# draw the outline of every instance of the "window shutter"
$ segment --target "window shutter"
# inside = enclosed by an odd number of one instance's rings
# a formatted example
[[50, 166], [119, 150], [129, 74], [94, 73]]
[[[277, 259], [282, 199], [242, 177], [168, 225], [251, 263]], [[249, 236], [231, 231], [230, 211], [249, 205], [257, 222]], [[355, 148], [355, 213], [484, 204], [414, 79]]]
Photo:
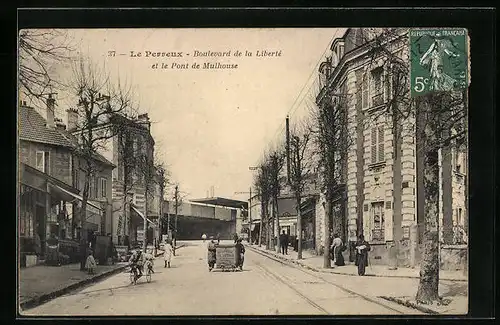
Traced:
[[[391, 90], [391, 81], [390, 74], [387, 70], [387, 68], [385, 68], [384, 71], [385, 93], [385, 94], [384, 98], [387, 103], [391, 98], [392, 97]], [[389, 67], [389, 69], [391, 68], [393, 67]]]
[[368, 90], [368, 80], [367, 75], [368, 74], [364, 73], [362, 79], [363, 77], [362, 84], [362, 108], [367, 108], [368, 106], [368, 98], [369, 94]]
[[381, 125], [378, 129], [378, 137], [379, 135], [378, 144], [378, 161], [381, 162], [385, 160], [384, 153], [384, 127], [382, 126]]
[[45, 171], [44, 168], [45, 159], [44, 158], [44, 152], [36, 152], [36, 169], [37, 169], [43, 172]]
[[46, 151], [44, 154], [44, 172], [50, 175], [50, 152]]
[[372, 129], [371, 136], [371, 163], [376, 163], [377, 161], [377, 130], [374, 126]]

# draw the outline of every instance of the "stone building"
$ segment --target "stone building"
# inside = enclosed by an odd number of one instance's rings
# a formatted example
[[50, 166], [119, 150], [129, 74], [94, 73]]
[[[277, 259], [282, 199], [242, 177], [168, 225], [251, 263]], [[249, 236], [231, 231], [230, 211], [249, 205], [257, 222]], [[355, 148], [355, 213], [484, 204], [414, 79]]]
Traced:
[[[345, 189], [339, 200], [346, 204], [339, 210], [339, 217], [345, 218], [346, 225], [345, 234], [351, 245], [359, 234], [363, 234], [372, 246], [372, 263], [388, 264], [396, 262], [400, 265], [416, 265], [423, 232], [422, 154], [416, 136], [416, 122], [413, 115], [398, 121], [396, 129], [393, 124], [392, 114], [386, 110], [387, 104], [391, 98], [393, 83], [390, 66], [382, 55], [373, 50], [374, 36], [380, 31], [376, 29], [349, 28], [342, 37], [334, 40], [331, 46], [331, 56], [322, 64], [320, 72], [324, 85], [317, 98], [318, 105], [328, 105], [333, 109], [342, 109], [347, 116], [349, 145], [344, 169]], [[466, 228], [467, 223], [466, 194], [466, 155], [458, 146], [451, 145], [440, 152], [441, 188], [440, 204], [442, 208], [440, 218], [442, 242], [451, 243], [453, 224]], [[391, 54], [405, 61], [409, 60], [407, 30], [400, 29], [397, 36], [392, 37], [384, 46]]]

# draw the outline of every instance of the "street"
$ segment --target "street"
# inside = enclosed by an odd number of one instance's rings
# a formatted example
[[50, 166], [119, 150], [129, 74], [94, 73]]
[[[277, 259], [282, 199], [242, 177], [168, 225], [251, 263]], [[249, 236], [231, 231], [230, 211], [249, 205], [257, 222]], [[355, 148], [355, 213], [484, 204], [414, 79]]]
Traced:
[[95, 284], [55, 299], [35, 308], [24, 311], [23, 315], [70, 315], [74, 316], [125, 315], [307, 315], [371, 315], [420, 314], [420, 312], [388, 302], [382, 303], [374, 296], [362, 296], [353, 288], [344, 289], [342, 284], [347, 278], [355, 283], [361, 281], [361, 286], [366, 287], [368, 282], [378, 287], [376, 278], [347, 277], [338, 275], [317, 274], [284, 264], [247, 249], [243, 272], [234, 272], [208, 271], [206, 244], [199, 241], [191, 241], [177, 251], [177, 256], [173, 257], [171, 268], [164, 268], [162, 258], [158, 257], [155, 262], [155, 271], [150, 284], [142, 277], [135, 286], [130, 284], [128, 271], [120, 273]]

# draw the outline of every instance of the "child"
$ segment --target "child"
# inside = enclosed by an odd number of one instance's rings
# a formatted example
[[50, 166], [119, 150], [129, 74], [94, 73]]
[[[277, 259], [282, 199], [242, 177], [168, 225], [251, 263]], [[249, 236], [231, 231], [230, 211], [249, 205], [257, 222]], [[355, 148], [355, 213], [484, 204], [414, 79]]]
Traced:
[[85, 266], [88, 272], [88, 274], [95, 274], [96, 262], [93, 256], [93, 252], [91, 251], [90, 251], [86, 261], [86, 265]]

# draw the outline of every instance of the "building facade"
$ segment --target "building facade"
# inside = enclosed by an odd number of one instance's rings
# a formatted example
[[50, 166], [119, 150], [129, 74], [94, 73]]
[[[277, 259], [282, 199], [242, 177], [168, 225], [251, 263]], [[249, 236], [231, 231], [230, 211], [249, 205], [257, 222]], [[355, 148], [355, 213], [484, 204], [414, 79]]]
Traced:
[[[372, 246], [373, 262], [387, 264], [393, 251], [399, 265], [404, 265], [417, 263], [423, 228], [423, 187], [422, 178], [423, 156], [417, 140], [415, 117], [411, 115], [397, 121], [398, 128], [394, 126], [392, 113], [386, 109], [393, 93], [394, 83], [391, 72], [391, 67], [381, 54], [373, 50], [377, 30], [351, 28], [340, 38], [333, 40], [330, 57], [324, 64], [321, 72], [324, 86], [317, 98], [317, 104], [332, 103], [332, 109], [344, 109], [347, 116], [349, 144], [346, 156], [345, 218], [347, 239], [352, 245], [359, 234], [363, 234]], [[467, 216], [465, 198], [466, 163], [465, 154], [457, 145], [440, 150], [440, 208], [441, 239], [445, 243], [452, 242], [450, 234], [454, 225], [465, 227]], [[386, 41], [384, 47], [395, 57], [409, 63], [407, 31], [400, 29], [397, 35]]]
[[[125, 116], [115, 115], [109, 119], [109, 125], [120, 125], [119, 131], [114, 132], [112, 137], [103, 142], [100, 154], [116, 166], [112, 173], [112, 216], [111, 221], [113, 242], [120, 245], [141, 242], [144, 238], [144, 230], [145, 218], [149, 220], [147, 231], [155, 233], [158, 227], [158, 220], [160, 213], [161, 191], [159, 187], [158, 175], [154, 166], [154, 140], [151, 134], [151, 123], [147, 114], [143, 114], [135, 118], [129, 118]], [[132, 209], [132, 205], [137, 209]]]
[[[73, 140], [62, 121], [54, 116], [55, 100], [50, 96], [47, 101], [46, 114], [46, 119], [33, 108], [28, 106], [22, 101], [18, 109], [19, 143], [19, 184], [20, 188], [19, 217], [19, 229], [21, 253], [35, 254], [42, 260], [45, 252], [45, 241], [51, 236], [56, 236], [59, 240], [62, 252], [67, 254], [72, 259], [77, 257], [78, 241], [80, 237], [79, 226], [79, 220], [82, 200], [81, 193], [83, 189], [84, 179], [78, 167], [81, 159], [75, 152]], [[83, 226], [90, 232], [96, 231], [105, 234], [111, 230], [110, 223], [105, 217], [111, 213], [111, 172], [113, 165], [103, 157], [97, 155], [94, 159], [101, 171], [93, 180], [90, 197], [87, 206], [87, 216], [89, 221]]]

